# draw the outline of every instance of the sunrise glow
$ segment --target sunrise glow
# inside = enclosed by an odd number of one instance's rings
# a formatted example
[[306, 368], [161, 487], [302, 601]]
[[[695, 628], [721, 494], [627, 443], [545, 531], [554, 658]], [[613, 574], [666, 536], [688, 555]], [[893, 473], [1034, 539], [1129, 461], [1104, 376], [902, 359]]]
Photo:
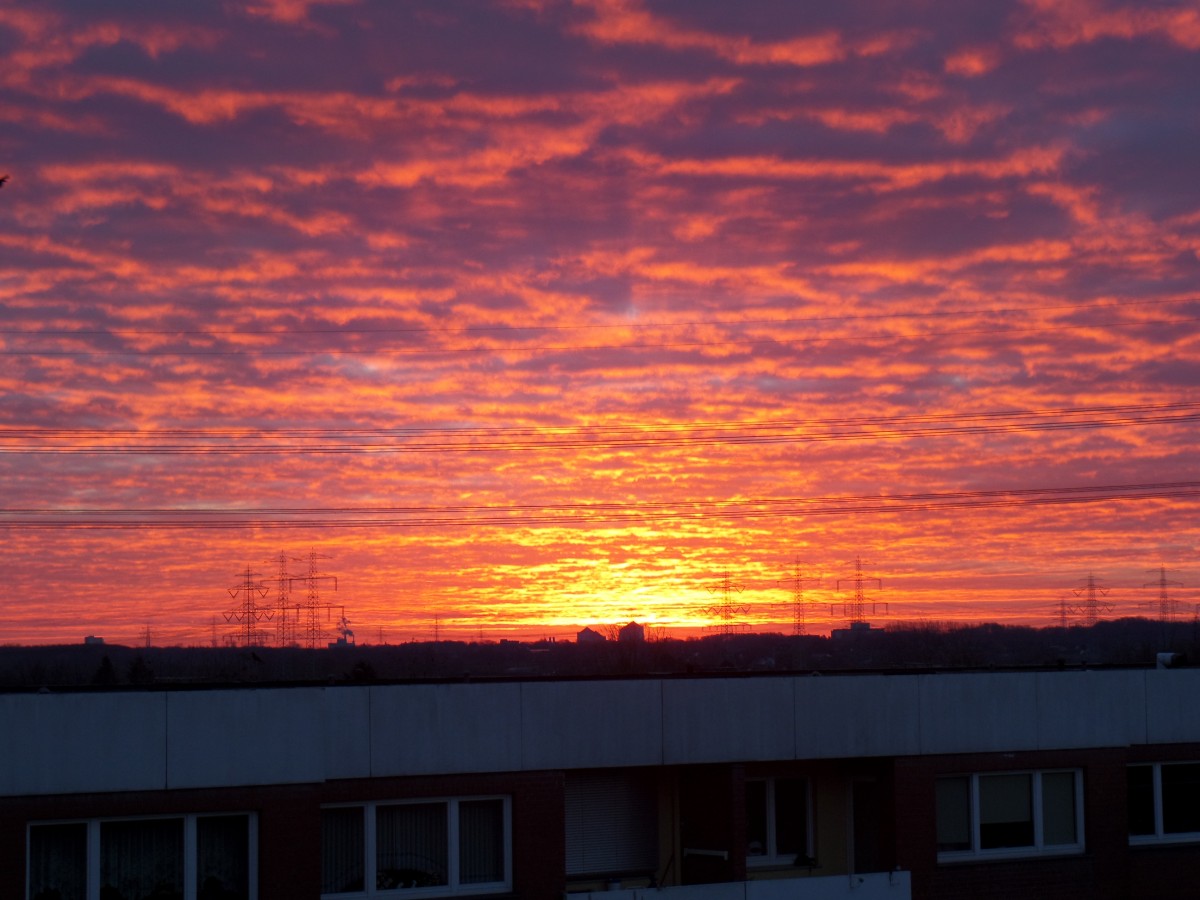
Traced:
[[1160, 567], [1177, 583], [1175, 614], [1191, 618], [1199, 601], [1200, 277], [1200, 20], [1194, 10], [1119, 2], [881, 5], [872, 15], [837, 4], [507, 0], [488, 3], [279, 0], [250, 4], [100, 5], [55, 0], [0, 9], [0, 458], [3, 579], [0, 643], [78, 642], [88, 633], [125, 643], [202, 644], [229, 633], [230, 590], [249, 568], [272, 590], [279, 555], [337, 577], [322, 588], [364, 641], [571, 639], [581, 627], [640, 621], [661, 638], [721, 630], [794, 631], [799, 596], [808, 634], [842, 626], [860, 563], [875, 623], [995, 621], [1049, 626], [1090, 575], [1104, 585], [1111, 615], [1154, 615]]

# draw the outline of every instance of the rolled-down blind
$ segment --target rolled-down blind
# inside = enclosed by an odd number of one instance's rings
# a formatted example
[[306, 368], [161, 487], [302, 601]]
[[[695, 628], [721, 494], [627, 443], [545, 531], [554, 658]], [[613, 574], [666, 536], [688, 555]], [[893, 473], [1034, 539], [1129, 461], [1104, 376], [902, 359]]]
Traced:
[[568, 774], [566, 781], [566, 867], [568, 876], [636, 874], [653, 873], [656, 868], [658, 852], [657, 799], [653, 781], [645, 773], [615, 772]]

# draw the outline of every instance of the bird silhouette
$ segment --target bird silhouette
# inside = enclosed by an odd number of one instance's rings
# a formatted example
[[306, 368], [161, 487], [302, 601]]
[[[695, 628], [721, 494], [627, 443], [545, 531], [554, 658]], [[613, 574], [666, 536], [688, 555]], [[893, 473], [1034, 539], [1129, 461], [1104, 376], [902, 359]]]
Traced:
[[0, 177], [0, 187], [3, 187], [5, 183], [9, 180], [9, 176], [10, 175], [6, 174]]

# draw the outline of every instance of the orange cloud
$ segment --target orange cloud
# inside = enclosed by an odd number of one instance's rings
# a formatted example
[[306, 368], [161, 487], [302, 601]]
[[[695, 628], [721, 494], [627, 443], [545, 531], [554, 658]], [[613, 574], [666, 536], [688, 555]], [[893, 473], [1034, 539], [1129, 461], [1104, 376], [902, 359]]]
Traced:
[[950, 74], [973, 78], [985, 75], [993, 71], [1001, 63], [1001, 55], [998, 47], [990, 46], [988, 47], [971, 47], [960, 50], [946, 57], [944, 64], [945, 71]]
[[[577, 0], [577, 5], [586, 7], [594, 14], [591, 20], [576, 26], [576, 32], [596, 42], [647, 44], [678, 51], [701, 50], [740, 65], [787, 65], [801, 67], [817, 66], [843, 59], [848, 53], [838, 33], [830, 31], [773, 42], [755, 42], [746, 37], [718, 35], [698, 30], [683, 28], [644, 9], [637, 0]], [[871, 53], [878, 52], [878, 44], [869, 44]]]
[[270, 19], [284, 24], [295, 25], [306, 23], [311, 9], [318, 6], [354, 5], [359, 0], [255, 0], [246, 6], [246, 12], [251, 15]]
[[1200, 10], [1188, 5], [1164, 6], [1131, 5], [1106, 8], [1095, 0], [1025, 0], [1031, 21], [1015, 35], [1014, 44], [1023, 49], [1035, 49], [1048, 46], [1063, 48], [1107, 38], [1131, 40], [1141, 37], [1151, 37], [1173, 43], [1187, 50], [1200, 49]]

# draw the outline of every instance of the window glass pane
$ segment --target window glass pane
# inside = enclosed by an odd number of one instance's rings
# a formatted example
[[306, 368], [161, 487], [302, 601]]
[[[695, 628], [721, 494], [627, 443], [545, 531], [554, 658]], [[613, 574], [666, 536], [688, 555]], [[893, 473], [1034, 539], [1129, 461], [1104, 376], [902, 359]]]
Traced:
[[1135, 765], [1127, 767], [1127, 784], [1128, 826], [1130, 835], [1154, 835], [1156, 831], [1154, 802], [1153, 767], [1149, 765]]
[[28, 879], [30, 900], [85, 900], [86, 882], [87, 828], [85, 823], [32, 826], [29, 831], [29, 868]]
[[425, 803], [377, 807], [377, 865], [376, 888], [385, 889], [443, 886], [448, 884], [448, 832], [447, 805], [443, 803]]
[[1163, 829], [1166, 834], [1200, 833], [1200, 763], [1184, 764], [1162, 764], [1161, 769], [1161, 792], [1163, 808]]
[[504, 848], [504, 805], [502, 800], [486, 800], [464, 801], [459, 803], [459, 830], [460, 882], [464, 884], [474, 884], [500, 882], [505, 881]]
[[106, 900], [181, 900], [183, 893], [183, 819], [164, 819], [100, 823], [100, 870], [101, 896]]
[[228, 816], [205, 816], [197, 819], [197, 900], [249, 900], [249, 817], [244, 815]]
[[765, 856], [768, 850], [767, 803], [766, 799], [767, 783], [763, 780], [747, 780], [745, 784], [745, 798], [747, 845], [747, 857]]
[[1046, 846], [1071, 845], [1077, 843], [1075, 784], [1075, 772], [1057, 772], [1042, 774], [1043, 841]]
[[364, 810], [360, 807], [323, 809], [321, 815], [322, 867], [322, 894], [360, 891], [364, 889], [364, 864], [365, 856], [364, 833]]
[[971, 850], [970, 797], [970, 779], [965, 776], [960, 777], [938, 778], [935, 785], [936, 799], [936, 815], [937, 847], [939, 851]]
[[807, 782], [801, 778], [779, 778], [774, 780], [775, 798], [775, 823], [776, 841], [775, 854], [782, 856], [792, 856], [807, 855]]
[[1032, 814], [1031, 774], [1015, 775], [988, 775], [979, 777], [979, 793], [980, 849], [988, 849], [1033, 846], [1034, 832]]

